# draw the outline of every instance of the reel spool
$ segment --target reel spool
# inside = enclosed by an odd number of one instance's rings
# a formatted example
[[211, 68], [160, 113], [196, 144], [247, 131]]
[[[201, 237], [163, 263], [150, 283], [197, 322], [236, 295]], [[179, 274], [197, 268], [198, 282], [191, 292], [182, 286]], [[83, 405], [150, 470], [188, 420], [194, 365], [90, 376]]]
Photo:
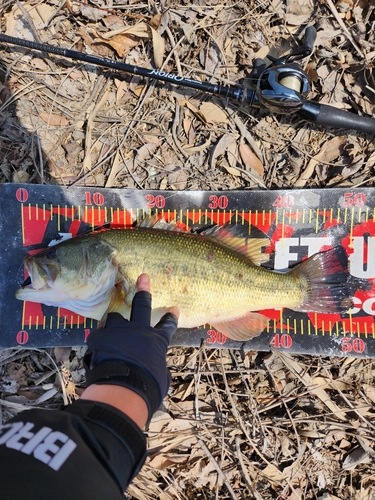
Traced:
[[287, 114], [295, 112], [302, 108], [305, 102], [305, 97], [309, 88], [309, 80], [307, 76], [297, 64], [290, 63], [274, 66], [266, 70], [261, 74], [256, 87], [256, 94], [261, 104], [272, 112], [282, 114]]

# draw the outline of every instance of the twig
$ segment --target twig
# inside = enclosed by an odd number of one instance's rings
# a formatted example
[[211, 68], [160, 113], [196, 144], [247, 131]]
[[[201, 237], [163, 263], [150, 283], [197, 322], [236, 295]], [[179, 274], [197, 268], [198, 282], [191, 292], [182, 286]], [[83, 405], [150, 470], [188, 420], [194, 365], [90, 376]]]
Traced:
[[38, 43], [42, 43], [42, 41], [39, 36], [38, 34], [32, 18], [29, 13], [18, 0], [16, 0], [16, 4], [18, 8], [19, 8], [21, 12], [23, 17], [23, 21], [27, 23], [32, 34], [34, 38]]
[[200, 351], [200, 354], [198, 360], [197, 368], [196, 372], [194, 376], [195, 384], [195, 416], [196, 420], [200, 420], [199, 407], [199, 386], [201, 377], [200, 372], [200, 368], [202, 361], [202, 351]]
[[[285, 401], [282, 400], [284, 408], [289, 418], [293, 428], [297, 443], [298, 454], [302, 453], [301, 452], [301, 444], [298, 432], [297, 431], [294, 420], [287, 405], [286, 405]], [[281, 398], [282, 396], [281, 392], [279, 389], [278, 385], [272, 372], [269, 368], [269, 373], [274, 383], [274, 385], [278, 392], [280, 396]]]
[[[238, 369], [238, 371], [241, 375], [243, 381], [246, 388], [247, 393], [252, 406], [253, 411], [256, 418], [259, 424], [259, 426], [260, 432], [263, 437], [265, 437], [265, 433], [262, 425], [262, 421], [259, 415], [259, 414], [256, 402], [255, 402], [251, 391], [247, 381], [245, 377], [244, 376], [244, 370], [239, 365], [235, 355], [231, 352], [232, 359], [233, 359]], [[225, 373], [229, 373], [228, 369]]]
[[331, 380], [332, 385], [337, 391], [343, 399], [347, 404], [351, 411], [355, 412], [360, 419], [365, 423], [365, 425], [375, 430], [375, 426], [358, 411], [358, 408], [354, 407], [352, 403], [350, 402], [346, 396], [340, 389], [337, 385], [335, 381], [330, 374], [326, 368], [326, 367], [322, 366], [323, 369], [327, 375]]
[[180, 107], [177, 101], [176, 99], [175, 104], [175, 113], [174, 120], [172, 126], [172, 136], [175, 143], [178, 149], [183, 156], [187, 159], [190, 157], [182, 147], [180, 141], [178, 140], [177, 133], [177, 127], [179, 123], [179, 116]]
[[[86, 131], [85, 138], [85, 155], [83, 161], [82, 167], [84, 172], [91, 171], [91, 163], [92, 141], [92, 133], [94, 125], [94, 121], [98, 112], [108, 99], [109, 91], [109, 80], [102, 75], [100, 75], [97, 81], [95, 86], [95, 90], [101, 88], [95, 105], [90, 111], [87, 121]], [[103, 80], [105, 80], [104, 85], [102, 85]]]
[[221, 469], [219, 465], [207, 447], [204, 443], [199, 437], [198, 439], [197, 439], [201, 447], [207, 456], [226, 486], [233, 500], [238, 500], [238, 498], [236, 494], [229, 483], [225, 475]]
[[235, 441], [236, 445], [236, 451], [238, 459], [240, 463], [242, 472], [244, 477], [245, 483], [249, 493], [253, 496], [255, 500], [262, 500], [262, 498], [258, 492], [252, 487], [252, 482], [245, 465], [243, 460], [241, 448], [240, 450], [240, 440], [238, 436], [237, 436]]
[[333, 0], [326, 0], [326, 2], [333, 15], [340, 26], [351, 43], [358, 53], [362, 58], [365, 58], [365, 56], [354, 40], [352, 36], [346, 27], [344, 23], [340, 17], [335, 6], [332, 1]]

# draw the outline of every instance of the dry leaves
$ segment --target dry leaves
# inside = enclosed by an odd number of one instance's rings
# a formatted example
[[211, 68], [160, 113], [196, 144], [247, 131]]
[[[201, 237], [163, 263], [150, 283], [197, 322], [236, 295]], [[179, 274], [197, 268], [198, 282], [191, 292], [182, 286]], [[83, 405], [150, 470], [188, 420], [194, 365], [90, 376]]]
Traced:
[[[303, 121], [298, 115], [278, 115], [175, 85], [168, 85], [62, 58], [3, 45], [2, 59], [5, 70], [0, 72], [0, 168], [1, 182], [28, 182], [150, 189], [184, 190], [271, 189], [373, 186], [375, 178], [375, 146], [372, 138], [353, 131], [327, 130]], [[183, 500], [194, 498], [278, 500], [374, 500], [373, 465], [375, 397], [375, 366], [370, 360], [208, 350], [204, 348], [171, 349], [168, 355], [173, 385], [163, 408], [149, 428], [150, 459], [129, 489], [128, 495], [138, 499]], [[311, 77], [310, 99], [373, 117], [375, 108], [375, 80], [373, 62], [375, 57], [374, 10], [372, 3], [341, 0], [337, 3], [286, 0], [258, 2], [165, 2], [159, 14], [146, 2], [128, 2], [121, 7], [106, 0], [94, 2], [44, 0], [19, 2], [2, 2], [3, 29], [7, 34], [69, 48], [220, 85], [249, 85], [248, 76], [254, 57], [279, 56], [293, 48], [306, 26], [315, 23], [318, 30], [315, 53], [301, 63]], [[83, 387], [82, 352], [40, 352], [16, 349], [0, 352], [1, 409], [4, 422], [18, 411], [38, 405], [53, 409], [78, 396]]]
[[148, 40], [151, 39], [153, 46], [153, 55], [156, 67], [158, 68], [162, 66], [165, 49], [165, 44], [164, 40], [160, 35], [158, 31], [144, 22], [139, 22], [133, 26], [120, 28], [116, 30], [100, 35], [96, 32], [96, 38], [93, 43], [104, 43], [110, 46], [115, 50], [119, 57], [124, 58], [130, 51], [132, 49], [137, 46], [142, 39]]
[[146, 39], [150, 39], [150, 28], [145, 22], [141, 22], [129, 27], [125, 27], [100, 35], [96, 31], [96, 39], [93, 41], [97, 43], [99, 42], [108, 44], [114, 49], [121, 58], [125, 56], [131, 49], [137, 45], [142, 38]]
[[297, 188], [304, 187], [313, 174], [317, 166], [321, 163], [327, 165], [338, 158], [339, 158], [342, 153], [342, 148], [346, 141], [345, 137], [338, 136], [328, 141], [323, 145], [318, 154], [313, 157], [309, 162], [305, 170], [295, 184]]
[[53, 126], [60, 126], [60, 127], [69, 125], [69, 123], [65, 116], [61, 116], [50, 114], [45, 112], [41, 112], [39, 115], [42, 120], [46, 123]]

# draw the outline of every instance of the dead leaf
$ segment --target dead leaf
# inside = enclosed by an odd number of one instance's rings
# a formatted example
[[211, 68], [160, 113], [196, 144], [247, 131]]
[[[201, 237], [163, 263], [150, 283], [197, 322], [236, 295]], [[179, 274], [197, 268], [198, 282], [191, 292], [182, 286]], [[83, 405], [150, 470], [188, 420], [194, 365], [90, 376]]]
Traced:
[[226, 166], [224, 165], [225, 170], [230, 174], [235, 176], [240, 177], [242, 175], [240, 171], [234, 167]]
[[12, 180], [15, 183], [27, 183], [30, 177], [30, 175], [28, 172], [20, 170], [13, 173]]
[[154, 30], [158, 30], [161, 24], [163, 16], [163, 14], [158, 13], [153, 16], [149, 22], [150, 27]]
[[104, 43], [111, 46], [117, 53], [119, 57], [123, 57], [133, 48], [139, 44], [139, 38], [132, 35], [121, 34], [113, 37], [109, 40], [104, 39], [106, 38], [100, 37], [96, 38], [93, 43]]
[[119, 103], [126, 95], [128, 88], [128, 84], [125, 80], [121, 80], [115, 79], [114, 81], [117, 89], [116, 96], [116, 102]]
[[187, 173], [184, 169], [179, 168], [175, 171], [168, 175], [168, 180], [171, 188], [175, 190], [184, 190], [186, 187], [188, 178], [188, 174]]
[[194, 143], [196, 135], [193, 121], [189, 118], [184, 118], [183, 121], [183, 127], [186, 135], [188, 139], [188, 146], [192, 146]]
[[216, 161], [218, 157], [226, 152], [233, 144], [236, 146], [236, 138], [231, 134], [224, 134], [220, 139], [216, 145], [212, 153], [210, 164], [211, 168], [215, 168], [216, 164]]
[[96, 36], [96, 38], [93, 43], [104, 43], [111, 46], [117, 53], [119, 57], [123, 57], [133, 48], [138, 45], [140, 38], [145, 38], [149, 39], [151, 37], [150, 28], [145, 22], [141, 22], [133, 26], [117, 29], [104, 34], [99, 34], [97, 31], [93, 30]]
[[172, 465], [177, 464], [183, 464], [187, 462], [188, 458], [189, 457], [183, 456], [181, 456], [177, 454], [163, 455], [165, 454], [161, 454], [157, 455], [150, 461], [148, 465], [153, 468], [160, 470], [163, 470]]
[[342, 411], [336, 404], [329, 396], [325, 390], [321, 388], [316, 386], [312, 377], [307, 373], [305, 371], [301, 364], [298, 363], [293, 357], [288, 354], [278, 352], [277, 354], [284, 363], [299, 379], [306, 387], [310, 393], [318, 397], [335, 415], [338, 419], [343, 420], [347, 420], [346, 412]]
[[329, 389], [343, 391], [347, 391], [351, 389], [352, 387], [351, 385], [347, 383], [340, 380], [336, 380], [334, 381], [324, 377], [313, 377], [313, 379], [314, 383], [325, 389]]
[[109, 14], [106, 10], [100, 9], [83, 4], [82, 3], [80, 7], [81, 15], [83, 16], [89, 19], [89, 20], [97, 22]]
[[287, 0], [286, 5], [286, 10], [285, 15], [286, 23], [292, 25], [299, 26], [305, 23], [310, 18], [314, 11], [314, 0]]
[[66, 0], [65, 6], [72, 15], [78, 15], [80, 12], [80, 7], [75, 0]]
[[54, 354], [57, 362], [63, 362], [68, 360], [70, 356], [71, 352], [72, 349], [69, 347], [55, 347], [54, 350]]
[[158, 69], [159, 68], [163, 65], [164, 54], [165, 50], [165, 42], [162, 36], [156, 30], [151, 27], [150, 26], [152, 36], [153, 48], [153, 53], [155, 65]]
[[197, 146], [193, 146], [187, 145], [188, 146], [183, 146], [183, 148], [187, 154], [194, 154], [198, 152], [202, 151], [208, 148], [211, 144], [211, 134], [210, 137], [202, 144]]
[[193, 112], [203, 123], [207, 123], [205, 116], [201, 113], [199, 109], [187, 99], [177, 100], [179, 106], [185, 106]]
[[48, 124], [54, 126], [58, 126], [62, 127], [64, 126], [68, 126], [69, 124], [68, 120], [64, 116], [56, 115], [45, 112], [41, 112], [39, 115], [42, 120]]
[[367, 398], [370, 399], [374, 404], [375, 402], [375, 389], [372, 385], [365, 383], [362, 386], [362, 388]]
[[228, 119], [226, 113], [217, 105], [212, 102], [203, 102], [199, 109], [200, 112], [204, 117], [207, 123], [218, 124], [224, 124], [228, 123]]
[[239, 152], [244, 165], [248, 165], [251, 167], [263, 178], [264, 174], [264, 168], [262, 163], [259, 159], [252, 151], [248, 145], [244, 143], [240, 143], [239, 146]]
[[283, 480], [284, 479], [284, 475], [276, 466], [272, 464], [268, 464], [266, 468], [262, 470], [262, 475], [266, 476], [270, 481], [274, 481], [278, 482]]
[[112, 30], [121, 29], [125, 28], [125, 25], [123, 20], [119, 16], [112, 14], [110, 14], [104, 18], [103, 19], [103, 24], [108, 28]]
[[295, 186], [297, 188], [304, 187], [307, 182], [312, 176], [316, 168], [319, 163], [324, 162], [325, 164], [331, 162], [336, 159], [341, 155], [341, 151], [343, 146], [346, 142], [347, 138], [343, 136], [338, 136], [326, 142], [318, 154], [313, 157], [309, 162], [305, 170], [296, 181]]
[[158, 142], [143, 144], [136, 153], [134, 158], [129, 158], [125, 160], [125, 163], [120, 161], [120, 157], [119, 153], [116, 154], [112, 165], [111, 170], [106, 183], [105, 187], [109, 188], [114, 186], [117, 175], [123, 170], [126, 169], [131, 173], [133, 173], [141, 162], [149, 158], [156, 150], [160, 145], [159, 140]]
[[354, 470], [356, 466], [362, 464], [371, 462], [371, 460], [368, 453], [360, 446], [351, 451], [347, 456], [344, 461], [342, 465], [343, 470]]
[[145, 38], [149, 39], [151, 35], [149, 26], [145, 22], [141, 22], [132, 26], [128, 26], [120, 29], [111, 31], [107, 33], [99, 35], [95, 32], [97, 36], [101, 36], [102, 39], [108, 40], [118, 35], [128, 35], [135, 36], [141, 38]]

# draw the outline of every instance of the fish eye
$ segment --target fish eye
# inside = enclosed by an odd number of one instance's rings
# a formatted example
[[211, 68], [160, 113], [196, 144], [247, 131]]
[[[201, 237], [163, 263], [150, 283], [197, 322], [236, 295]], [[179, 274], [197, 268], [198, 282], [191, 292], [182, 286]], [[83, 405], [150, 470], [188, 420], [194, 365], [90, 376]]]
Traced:
[[56, 253], [57, 251], [55, 247], [52, 247], [52, 248], [48, 250], [46, 254], [47, 258], [52, 258], [56, 257]]

